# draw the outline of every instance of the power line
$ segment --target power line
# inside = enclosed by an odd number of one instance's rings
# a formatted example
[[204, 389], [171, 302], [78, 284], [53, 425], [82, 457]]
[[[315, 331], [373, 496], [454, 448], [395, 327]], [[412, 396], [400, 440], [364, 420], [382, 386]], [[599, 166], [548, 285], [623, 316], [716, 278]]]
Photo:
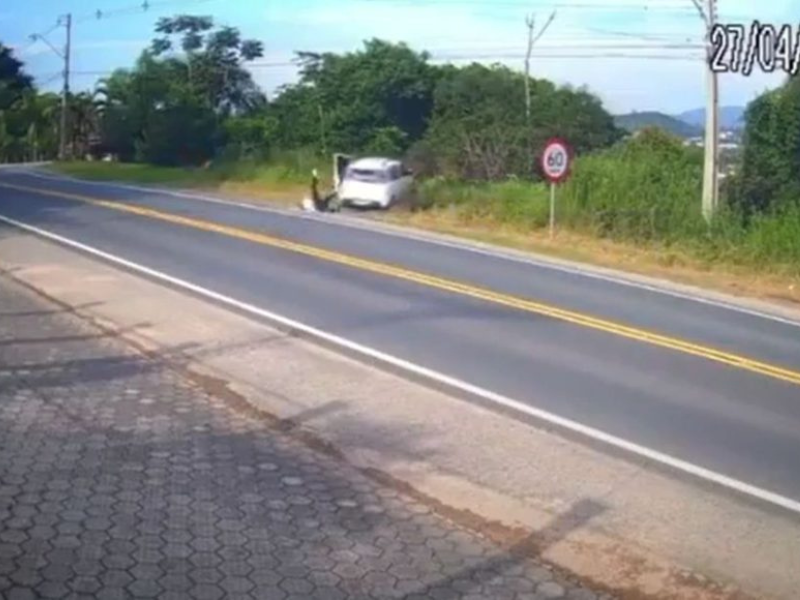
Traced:
[[91, 12], [80, 15], [75, 20], [76, 23], [83, 23], [91, 21], [106, 20], [118, 17], [157, 11], [165, 7], [177, 5], [193, 4], [205, 4], [216, 0], [144, 0], [137, 4], [124, 6], [109, 10], [97, 9]]
[[423, 7], [454, 6], [492, 8], [523, 8], [527, 10], [536, 9], [572, 9], [613, 11], [617, 12], [630, 11], [668, 13], [673, 13], [677, 15], [690, 15], [694, 12], [692, 8], [682, 4], [674, 4], [670, 5], [658, 3], [611, 3], [567, 2], [534, 2], [506, 0], [371, 0], [368, 4], [390, 4]]
[[426, 6], [451, 4], [473, 6], [501, 6], [524, 7], [528, 9], [541, 8], [559, 9], [566, 8], [582, 8], [658, 10], [666, 9], [692, 12], [692, 8], [687, 6], [682, 0], [675, 0], [672, 4], [644, 0], [632, 2], [611, 2], [607, 1], [603, 3], [582, 1], [544, 0], [362, 0], [363, 3], [372, 4], [421, 4]]
[[[605, 59], [609, 58], [633, 60], [689, 60], [693, 61], [704, 60], [703, 56], [686, 54], [682, 55], [674, 54], [634, 54], [618, 52], [611, 52], [607, 53], [565, 54], [551, 54], [537, 53], [537, 59], [572, 59], [589, 60], [599, 58]], [[524, 54], [518, 52], [517, 54], [475, 55], [464, 55], [460, 56], [456, 55], [446, 57], [434, 58], [436, 62], [444, 60], [487, 60], [491, 59], [500, 60], [508, 60], [524, 58]]]
[[25, 45], [16, 49], [16, 53], [21, 56], [40, 41], [45, 41], [47, 36], [61, 26], [60, 18], [58, 21], [47, 30], [31, 34], [28, 37], [29, 42]]
[[[583, 60], [604, 59], [684, 61], [704, 61], [704, 56], [700, 54], [649, 54], [614, 52], [594, 53], [547, 53], [537, 54], [537, 59], [552, 59], [556, 60], [569, 59]], [[488, 53], [486, 54], [458, 54], [431, 56], [431, 62], [437, 62], [475, 60], [514, 60], [524, 58], [524, 53]], [[248, 63], [243, 66], [248, 69], [262, 69], [296, 67], [300, 66], [297, 61], [281, 61], [279, 62], [258, 62]], [[114, 70], [81, 70], [71, 72], [75, 76], [85, 77], [92, 76], [103, 76], [113, 74]]]
[[[581, 42], [572, 38], [553, 38], [548, 42], [563, 40], [562, 43], [549, 43], [545, 45], [537, 46], [543, 49], [572, 50], [589, 50], [593, 49], [604, 50], [688, 50], [693, 49], [700, 50], [706, 47], [704, 43], [674, 42], [665, 41], [661, 43], [642, 43], [630, 42], [622, 43], [613, 40], [605, 41], [600, 40], [585, 42]], [[427, 49], [429, 53], [436, 54], [452, 52], [461, 52], [465, 53], [478, 51], [485, 52], [504, 52], [517, 50], [518, 46], [503, 45], [465, 46], [436, 46]], [[346, 52], [340, 49], [331, 49], [327, 50], [319, 49], [312, 52], [323, 54]], [[114, 44], [115, 40], [96, 40], [93, 47], [102, 47], [106, 42]], [[143, 48], [148, 44], [142, 43]]]
[[649, 33], [651, 34], [633, 33], [627, 31], [611, 30], [601, 28], [587, 27], [586, 30], [596, 33], [618, 37], [628, 38], [646, 41], [666, 42], [672, 39], [681, 39], [688, 43], [692, 40], [697, 38], [681, 33], [675, 32], [668, 34]]
[[[138, 4], [120, 7], [109, 10], [98, 9], [92, 12], [73, 17], [73, 25], [90, 21], [105, 20], [117, 17], [158, 10], [168, 6], [187, 4], [204, 4], [218, 0], [144, 0]], [[19, 54], [24, 53], [41, 40], [47, 43], [45, 38], [63, 24], [60, 18], [55, 24], [45, 31], [33, 33], [28, 36], [29, 42], [15, 51]]]
[[[644, 0], [631, 2], [610, 2], [596, 3], [587, 1], [529, 0], [360, 0], [366, 4], [396, 6], [407, 6], [413, 8], [426, 8], [447, 7], [471, 9], [506, 9], [506, 13], [510, 10], [556, 10], [603, 11], [621, 15], [649, 15], [677, 19], [694, 19], [697, 13], [690, 0], [675, 0], [671, 3]], [[731, 21], [747, 21], [753, 18], [754, 14], [732, 13], [725, 12], [725, 19]], [[492, 16], [498, 16], [495, 11]]]
[[[144, 0], [138, 4], [125, 6], [109, 10], [98, 9], [90, 13], [72, 17], [72, 25], [91, 21], [104, 20], [144, 12], [155, 11], [168, 6], [187, 4], [204, 4], [218, 0]], [[60, 51], [53, 47], [46, 38], [64, 23], [61, 16], [49, 29], [28, 35], [29, 42], [23, 46], [14, 49], [18, 56], [24, 54], [40, 41], [46, 44], [55, 54], [60, 55]]]
[[[576, 43], [568, 44], [555, 44], [543, 45], [539, 47], [543, 50], [590, 50], [594, 49], [601, 50], [629, 50], [633, 51], [640, 50], [703, 50], [706, 46], [700, 43], [654, 43], [650, 44], [634, 43], [614, 43], [592, 42], [580, 44]], [[479, 49], [485, 51], [498, 51], [500, 52], [512, 49], [506, 45], [505, 47], [484, 47]], [[441, 48], [434, 49], [440, 52], [447, 52], [455, 49]], [[475, 51], [480, 48], [474, 47], [470, 49], [465, 47], [464, 51]]]
[[39, 83], [40, 86], [45, 86], [62, 77], [64, 73], [60, 72], [56, 72], [40, 80]]

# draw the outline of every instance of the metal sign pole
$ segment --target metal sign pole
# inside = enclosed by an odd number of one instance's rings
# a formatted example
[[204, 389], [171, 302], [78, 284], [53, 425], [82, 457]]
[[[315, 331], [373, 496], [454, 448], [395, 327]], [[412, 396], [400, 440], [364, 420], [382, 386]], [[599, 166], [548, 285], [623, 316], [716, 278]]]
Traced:
[[550, 240], [554, 239], [555, 233], [556, 185], [568, 179], [571, 159], [571, 153], [568, 144], [559, 138], [551, 138], [546, 144], [540, 159], [540, 167], [545, 177], [550, 182], [550, 199], [549, 232]]

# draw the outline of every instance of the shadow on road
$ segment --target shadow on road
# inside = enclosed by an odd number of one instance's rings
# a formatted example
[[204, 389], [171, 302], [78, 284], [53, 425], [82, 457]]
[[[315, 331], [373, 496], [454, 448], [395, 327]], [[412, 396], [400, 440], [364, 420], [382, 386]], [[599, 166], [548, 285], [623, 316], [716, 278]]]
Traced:
[[[90, 302], [70, 307], [60, 307], [44, 310], [19, 311], [13, 312], [4, 312], [0, 311], [0, 319], [7, 317], [34, 317], [47, 316], [61, 314], [72, 314], [79, 313], [84, 310], [98, 307], [103, 305], [103, 302]], [[0, 273], [11, 272], [13, 271], [0, 268]]]

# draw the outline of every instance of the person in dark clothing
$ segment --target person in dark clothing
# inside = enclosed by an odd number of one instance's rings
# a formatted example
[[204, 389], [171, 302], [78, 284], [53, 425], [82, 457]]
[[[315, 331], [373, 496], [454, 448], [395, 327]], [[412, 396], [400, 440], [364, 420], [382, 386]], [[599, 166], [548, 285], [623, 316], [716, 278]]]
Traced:
[[338, 211], [338, 205], [336, 202], [337, 193], [335, 190], [327, 195], [320, 194], [319, 189], [319, 180], [317, 171], [315, 168], [312, 172], [311, 195], [315, 210], [322, 212], [333, 212]]

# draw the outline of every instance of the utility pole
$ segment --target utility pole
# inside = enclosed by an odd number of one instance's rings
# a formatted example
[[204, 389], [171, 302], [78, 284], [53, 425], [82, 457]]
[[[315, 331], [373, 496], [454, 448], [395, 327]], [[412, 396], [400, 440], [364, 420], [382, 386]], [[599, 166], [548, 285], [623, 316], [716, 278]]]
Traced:
[[72, 26], [72, 15], [68, 13], [64, 18], [64, 23], [66, 31], [66, 40], [64, 53], [63, 86], [61, 113], [60, 144], [59, 149], [59, 159], [64, 161], [67, 157], [67, 147], [68, 105], [70, 75], [71, 40]]
[[719, 126], [718, 122], [719, 94], [718, 76], [711, 66], [711, 59], [713, 52], [711, 40], [711, 33], [717, 21], [717, 0], [692, 0], [706, 26], [706, 74], [706, 115], [704, 153], [704, 170], [702, 196], [702, 214], [707, 221], [711, 220], [718, 206], [719, 192], [718, 148], [719, 142]]
[[66, 31], [66, 40], [63, 52], [55, 47], [45, 36], [45, 34], [34, 34], [29, 37], [33, 42], [37, 41], [41, 41], [47, 45], [52, 51], [64, 61], [62, 97], [60, 122], [59, 143], [59, 160], [65, 160], [67, 153], [68, 98], [69, 92], [71, 45], [72, 25], [72, 18], [70, 13], [59, 18], [55, 27], [64, 26]]
[[525, 76], [526, 118], [529, 123], [531, 112], [530, 74], [530, 61], [534, 45], [539, 40], [549, 27], [556, 15], [556, 11], [553, 11], [545, 24], [539, 33], [535, 35], [535, 15], [528, 15], [526, 18], [526, 24], [528, 31], [528, 39], [526, 56], [525, 61]]

